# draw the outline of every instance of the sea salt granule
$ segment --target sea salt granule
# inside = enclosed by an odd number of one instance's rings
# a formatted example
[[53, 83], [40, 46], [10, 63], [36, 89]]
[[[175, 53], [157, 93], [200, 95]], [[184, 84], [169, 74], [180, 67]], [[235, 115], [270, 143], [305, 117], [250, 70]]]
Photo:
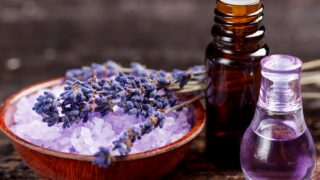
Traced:
[[[102, 117], [98, 114], [92, 114], [88, 122], [84, 123], [81, 122], [63, 130], [61, 123], [48, 128], [47, 124], [42, 122], [41, 116], [34, 112], [32, 108], [35, 103], [38, 96], [42, 94], [46, 90], [42, 90], [37, 93], [27, 97], [23, 97], [17, 104], [17, 109], [14, 115], [14, 119], [13, 123], [9, 124], [9, 127], [15, 134], [29, 142], [47, 148], [63, 152], [87, 155], [92, 155], [96, 153], [100, 147], [110, 147], [113, 141], [119, 138], [120, 134], [124, 132], [129, 128], [136, 124], [144, 121], [144, 118], [137, 118], [128, 114], [124, 114], [122, 109], [115, 107], [114, 112]], [[164, 125], [163, 128], [157, 128], [149, 134], [144, 135], [141, 139], [135, 142], [130, 153], [135, 153], [147, 151], [170, 143], [184, 136], [191, 129], [190, 118], [192, 116], [191, 111], [191, 107], [190, 107], [178, 112], [173, 111], [165, 115]], [[49, 90], [57, 96], [63, 91], [63, 87], [58, 86]], [[113, 151], [114, 155], [118, 155], [118, 151]]]

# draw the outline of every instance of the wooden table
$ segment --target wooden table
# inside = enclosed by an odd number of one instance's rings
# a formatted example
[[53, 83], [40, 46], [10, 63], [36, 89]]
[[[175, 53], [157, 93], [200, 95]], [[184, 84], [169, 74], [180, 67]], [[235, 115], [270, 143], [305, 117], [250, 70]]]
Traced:
[[[205, 47], [211, 39], [210, 32], [213, 16], [214, 0], [138, 0], [92, 0], [88, 1], [80, 0], [57, 1], [43, 0], [0, 0], [0, 103], [12, 93], [27, 85], [56, 76], [61, 76], [66, 69], [75, 68], [95, 62], [102, 62], [109, 58], [116, 60], [126, 66], [133, 60], [141, 62], [152, 68], [172, 69], [173, 67], [186, 68], [195, 64], [203, 64]], [[272, 53], [286, 53], [298, 56], [307, 61], [313, 59], [320, 58], [319, 44], [320, 40], [320, 5], [318, 0], [289, 0], [285, 1], [273, 0], [266, 0], [265, 5], [265, 18], [264, 23], [267, 29], [267, 35], [266, 40], [270, 47]], [[229, 171], [218, 169], [206, 161], [203, 154], [204, 148], [203, 133], [195, 142], [185, 159], [167, 178], [172, 179], [244, 179], [240, 171]], [[19, 156], [15, 154], [7, 139], [0, 132], [0, 179], [38, 179], [23, 163]], [[320, 126], [318, 110], [320, 106], [318, 101], [305, 101], [305, 106], [307, 121], [310, 126], [315, 139], [319, 144], [320, 136], [319, 130]], [[317, 170], [316, 177], [320, 178]]]
[[[183, 161], [168, 175], [163, 179], [204, 179], [217, 180], [228, 179], [233, 180], [244, 179], [242, 172], [239, 170], [230, 170], [220, 169], [214, 166], [212, 163], [208, 162], [204, 156], [204, 132], [195, 140], [190, 150]], [[0, 142], [0, 179], [18, 179], [16, 180], [25, 179], [35, 180], [39, 179], [23, 162], [20, 157], [20, 156], [15, 153], [11, 145], [6, 141]], [[318, 166], [315, 174], [313, 178], [315, 180], [320, 179], [320, 167]], [[318, 156], [317, 163], [320, 164], [320, 156]], [[320, 154], [319, 149], [317, 154]], [[319, 148], [320, 144], [317, 144]]]

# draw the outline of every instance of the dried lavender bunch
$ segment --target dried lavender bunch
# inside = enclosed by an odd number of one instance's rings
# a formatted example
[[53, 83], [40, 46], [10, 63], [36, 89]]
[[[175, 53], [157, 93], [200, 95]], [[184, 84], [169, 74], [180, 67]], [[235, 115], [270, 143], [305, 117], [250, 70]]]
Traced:
[[[47, 123], [51, 126], [57, 123], [63, 123], [64, 128], [69, 127], [73, 124], [81, 121], [86, 122], [88, 119], [90, 113], [97, 112], [102, 116], [106, 115], [110, 112], [112, 112], [114, 106], [122, 107], [126, 113], [139, 117], [140, 115], [146, 118], [151, 116], [156, 118], [158, 115], [156, 111], [166, 108], [168, 106], [174, 106], [177, 99], [174, 93], [164, 88], [166, 94], [160, 95], [158, 94], [157, 81], [154, 79], [143, 77], [136, 77], [119, 73], [114, 80], [110, 80], [90, 79], [86, 82], [78, 80], [72, 81], [66, 81], [65, 91], [57, 98], [52, 94], [48, 92], [38, 98], [36, 103], [33, 109], [43, 117], [43, 121]], [[58, 108], [61, 108], [61, 114], [59, 117]]]
[[[47, 91], [37, 99], [37, 102], [33, 108], [36, 112], [42, 116], [43, 120], [48, 126], [52, 126], [58, 123], [63, 123], [63, 128], [67, 128], [80, 121], [87, 122], [91, 113], [99, 113], [104, 116], [113, 111], [114, 106], [123, 108], [124, 112], [137, 117], [142, 116], [147, 119], [142, 123], [132, 127], [122, 134], [119, 139], [113, 142], [113, 150], [118, 150], [121, 155], [126, 155], [130, 152], [132, 144], [143, 135], [149, 133], [155, 128], [163, 126], [164, 114], [167, 110], [175, 106], [177, 102], [177, 98], [174, 90], [194, 85], [203, 81], [203, 66], [194, 67], [187, 71], [175, 70], [171, 73], [166, 72], [162, 70], [158, 71], [147, 69], [139, 63], [132, 63], [131, 69], [123, 68], [119, 65], [111, 61], [104, 64], [94, 64], [90, 67], [85, 67], [81, 69], [70, 70], [66, 73], [65, 90], [58, 98]], [[108, 149], [102, 147], [96, 155], [96, 160], [93, 162], [103, 167], [107, 167], [111, 162], [111, 155]]]

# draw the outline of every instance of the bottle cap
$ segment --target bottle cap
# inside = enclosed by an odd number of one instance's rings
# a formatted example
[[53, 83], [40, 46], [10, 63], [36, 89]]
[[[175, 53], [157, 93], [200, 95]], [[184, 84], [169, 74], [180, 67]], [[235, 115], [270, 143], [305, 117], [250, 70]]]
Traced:
[[261, 64], [262, 68], [261, 72], [262, 76], [261, 83], [260, 95], [258, 104], [268, 110], [273, 111], [282, 112], [293, 111], [301, 108], [301, 91], [300, 82], [302, 62], [299, 58], [287, 55], [282, 55], [274, 55], [268, 56], [262, 59]]

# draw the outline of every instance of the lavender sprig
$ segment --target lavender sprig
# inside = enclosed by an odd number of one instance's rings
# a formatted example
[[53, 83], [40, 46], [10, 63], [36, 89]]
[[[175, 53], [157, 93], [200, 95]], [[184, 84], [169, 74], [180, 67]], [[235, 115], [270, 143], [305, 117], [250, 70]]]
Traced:
[[102, 147], [100, 147], [98, 152], [95, 155], [95, 161], [94, 159], [93, 164], [98, 165], [103, 168], [107, 168], [112, 162], [114, 160], [112, 160], [113, 158], [110, 153], [109, 149]]
[[[175, 110], [179, 109], [196, 101], [202, 98], [203, 98], [203, 94], [202, 94], [195, 97], [185, 101], [182, 103], [173, 107], [167, 109], [161, 114], [160, 118], [155, 117], [146, 119], [145, 121], [130, 128], [125, 132], [120, 135], [119, 139], [114, 141], [113, 144], [112, 150], [116, 150], [115, 149], [119, 150], [120, 154], [123, 155], [127, 155], [130, 153], [132, 145], [136, 140], [141, 138], [144, 135], [149, 133], [153, 130], [158, 127], [162, 127], [162, 126], [164, 122], [164, 114], [169, 112]], [[95, 159], [96, 164], [103, 168], [107, 167], [112, 163], [111, 159], [114, 159], [111, 153], [108, 153], [107, 157], [104, 152], [110, 152], [108, 148], [102, 148], [95, 154], [96, 160]]]
[[59, 113], [58, 108], [58, 102], [53, 94], [49, 92], [44, 92], [44, 95], [39, 96], [37, 99], [37, 103], [34, 105], [33, 110], [37, 112], [38, 114], [42, 116], [42, 121], [48, 124], [48, 126], [52, 126], [60, 121]]

